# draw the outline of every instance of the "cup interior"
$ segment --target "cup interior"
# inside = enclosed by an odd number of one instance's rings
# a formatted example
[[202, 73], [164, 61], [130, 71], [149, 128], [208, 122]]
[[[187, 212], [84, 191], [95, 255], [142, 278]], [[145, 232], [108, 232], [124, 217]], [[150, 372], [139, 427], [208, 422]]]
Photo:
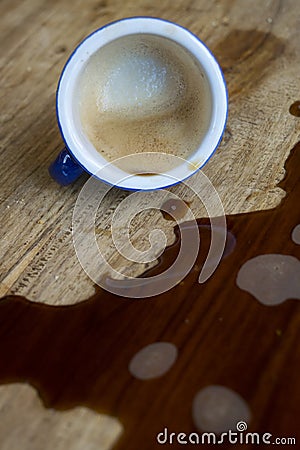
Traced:
[[[219, 65], [210, 51], [198, 38], [189, 31], [176, 24], [159, 19], [151, 18], [129, 18], [107, 25], [88, 36], [75, 50], [67, 62], [61, 76], [57, 91], [57, 116], [60, 130], [67, 147], [80, 165], [91, 174], [108, 183], [125, 189], [142, 190], [149, 190], [167, 187], [182, 181], [196, 172], [207, 162], [219, 144], [225, 127], [227, 115], [227, 94], [225, 82]], [[100, 48], [113, 41], [132, 34], [150, 34], [173, 40], [194, 56], [205, 75], [208, 82], [211, 96], [211, 114], [207, 131], [196, 151], [186, 160], [179, 161], [175, 168], [166, 171], [145, 176], [141, 174], [133, 175], [121, 169], [118, 163], [113, 164], [108, 162], [94, 147], [84, 132], [80, 118], [79, 107], [79, 94], [78, 83], [81, 75], [90, 57]]]

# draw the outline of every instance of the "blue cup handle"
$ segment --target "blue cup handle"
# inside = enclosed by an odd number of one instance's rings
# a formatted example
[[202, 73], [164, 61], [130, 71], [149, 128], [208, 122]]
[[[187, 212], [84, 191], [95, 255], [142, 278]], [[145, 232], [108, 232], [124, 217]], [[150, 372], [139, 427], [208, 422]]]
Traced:
[[48, 170], [51, 177], [59, 184], [64, 186], [72, 183], [80, 177], [84, 171], [80, 165], [72, 158], [70, 154], [65, 147], [59, 154], [55, 161], [50, 165]]

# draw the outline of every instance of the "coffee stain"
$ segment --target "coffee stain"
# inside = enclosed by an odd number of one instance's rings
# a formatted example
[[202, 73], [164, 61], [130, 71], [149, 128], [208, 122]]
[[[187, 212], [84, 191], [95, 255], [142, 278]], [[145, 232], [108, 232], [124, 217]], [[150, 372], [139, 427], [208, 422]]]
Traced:
[[[239, 393], [253, 412], [252, 425], [254, 431], [293, 436], [300, 439], [298, 421], [300, 410], [299, 368], [300, 310], [299, 302], [289, 300], [280, 305], [269, 307], [260, 304], [250, 293], [240, 290], [235, 283], [240, 266], [258, 254], [281, 253], [300, 258], [300, 248], [290, 239], [291, 231], [299, 222], [300, 169], [300, 142], [292, 151], [285, 165], [286, 176], [279, 186], [288, 193], [276, 209], [227, 216], [227, 224], [233, 246], [221, 262], [215, 273], [205, 284], [199, 285], [197, 279], [210, 245], [210, 228], [208, 219], [199, 219], [197, 223], [201, 234], [201, 248], [195, 265], [184, 281], [166, 293], [145, 300], [122, 298], [98, 289], [95, 295], [80, 304], [60, 307], [34, 303], [17, 296], [7, 296], [0, 301], [0, 384], [27, 381], [38, 390], [45, 407], [66, 410], [80, 405], [118, 418], [124, 426], [124, 432], [116, 447], [120, 450], [149, 450], [155, 448], [156, 435], [166, 427], [173, 431], [196, 432], [192, 419], [192, 404], [196, 393], [207, 385], [222, 385]], [[129, 363], [140, 349], [158, 341], [169, 342], [178, 348], [178, 359], [172, 368], [161, 377], [145, 381], [134, 378], [128, 370]], [[152, 276], [168, 268], [178, 253], [180, 243], [179, 228], [175, 226], [176, 240], [159, 259], [159, 263], [143, 275]], [[276, 330], [283, 330], [280, 340], [276, 335]]]
[[171, 198], [171, 199], [166, 200], [161, 207], [161, 212], [165, 220], [172, 221], [180, 220], [181, 219], [186, 215], [188, 211], [191, 203], [180, 199], [175, 199]]
[[109, 4], [108, 4], [109, 2], [105, 0], [101, 0], [95, 4], [93, 8], [93, 12], [105, 13]]
[[233, 136], [233, 133], [229, 126], [227, 125], [223, 135], [222, 140], [220, 145], [222, 146], [226, 146], [231, 140]]
[[155, 176], [159, 175], [158, 173], [148, 172], [142, 172], [134, 174], [137, 176], [145, 176], [143, 177]]
[[257, 87], [257, 84], [270, 73], [272, 73], [272, 63], [284, 52], [285, 46], [285, 42], [271, 33], [253, 29], [247, 30], [233, 29], [212, 49], [219, 62], [225, 75], [230, 98], [243, 92], [244, 96], [252, 87]]
[[64, 45], [57, 45], [59, 46], [55, 47], [54, 51], [56, 52], [54, 53], [61, 54], [62, 54], [66, 52], [67, 51], [67, 47]]
[[296, 101], [290, 106], [289, 110], [290, 114], [294, 115], [296, 117], [300, 117], [300, 101]]

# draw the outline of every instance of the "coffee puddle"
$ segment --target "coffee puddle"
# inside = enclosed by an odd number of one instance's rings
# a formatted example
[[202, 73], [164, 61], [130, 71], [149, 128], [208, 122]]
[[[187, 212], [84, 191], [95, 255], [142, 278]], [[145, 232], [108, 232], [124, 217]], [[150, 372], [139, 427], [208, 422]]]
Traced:
[[[249, 293], [238, 288], [236, 280], [239, 269], [248, 260], [262, 254], [283, 254], [300, 258], [300, 247], [291, 239], [291, 232], [299, 222], [300, 169], [300, 142], [292, 151], [286, 163], [286, 175], [280, 185], [287, 193], [280, 205], [273, 210], [227, 216], [228, 234], [225, 256], [214, 275], [204, 284], [198, 284], [198, 276], [210, 243], [209, 220], [201, 219], [197, 221], [201, 237], [201, 247], [197, 261], [193, 269], [183, 282], [164, 294], [145, 300], [122, 298], [98, 289], [94, 296], [77, 305], [58, 307], [34, 303], [17, 296], [9, 296], [0, 300], [0, 380], [2, 384], [14, 382], [29, 382], [37, 389], [46, 407], [62, 410], [81, 405], [119, 418], [124, 427], [124, 432], [117, 447], [121, 449], [154, 449], [156, 436], [165, 427], [173, 431], [195, 432], [192, 420], [192, 402], [197, 392], [208, 385], [223, 385], [239, 393], [249, 405], [253, 414], [252, 424], [254, 431], [269, 432], [279, 435], [297, 436], [300, 394], [298, 379], [300, 330], [297, 324], [300, 318], [300, 304], [293, 300], [277, 306], [263, 306]], [[145, 380], [137, 379], [129, 372], [130, 361], [141, 349], [157, 342], [168, 342], [178, 348], [178, 357], [170, 369], [160, 377]], [[176, 242], [166, 250], [159, 260], [159, 264], [147, 272], [148, 277], [162, 272], [174, 261], [180, 246], [178, 230], [175, 226]]]

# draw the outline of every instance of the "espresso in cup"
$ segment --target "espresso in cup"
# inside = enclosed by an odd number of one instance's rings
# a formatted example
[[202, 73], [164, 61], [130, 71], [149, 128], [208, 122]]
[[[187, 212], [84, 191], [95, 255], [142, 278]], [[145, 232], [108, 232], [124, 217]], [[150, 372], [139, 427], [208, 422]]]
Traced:
[[129, 173], [139, 173], [166, 172], [181, 163], [179, 159], [168, 157], [173, 155], [188, 160], [196, 151], [208, 129], [212, 111], [212, 100], [209, 85], [203, 70], [192, 54], [177, 43], [167, 38], [148, 34], [133, 34], [115, 40], [102, 47], [90, 57], [82, 71], [79, 82], [79, 113], [83, 131], [95, 148], [107, 161], [111, 162], [128, 155], [133, 155], [142, 153], [146, 156], [137, 160], [133, 157], [119, 161], [118, 165]]

